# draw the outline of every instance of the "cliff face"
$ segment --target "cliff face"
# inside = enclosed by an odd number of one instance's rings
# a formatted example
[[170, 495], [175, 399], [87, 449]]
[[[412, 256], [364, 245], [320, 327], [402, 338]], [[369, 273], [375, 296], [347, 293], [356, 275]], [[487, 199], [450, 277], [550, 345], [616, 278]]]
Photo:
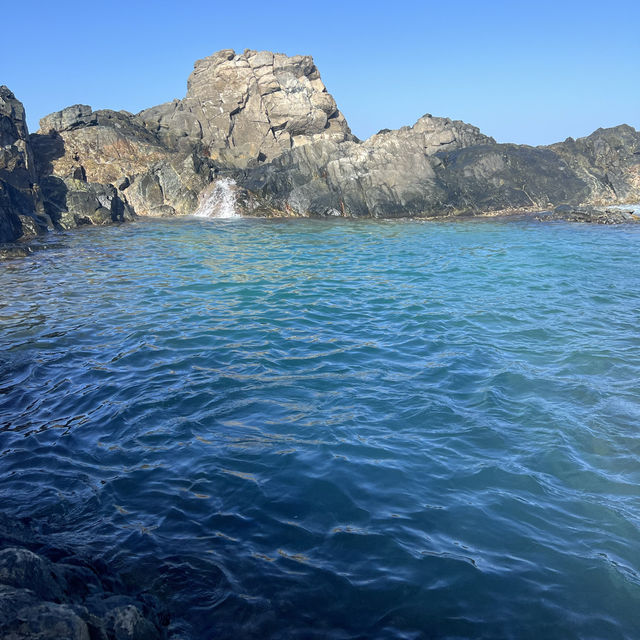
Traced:
[[[271, 163], [239, 175], [236, 180], [248, 189], [261, 195], [271, 206], [302, 215], [347, 215], [381, 217], [462, 214], [474, 214], [513, 209], [542, 210], [558, 204], [588, 201], [604, 187], [596, 178], [590, 182], [572, 166], [564, 156], [548, 148], [537, 148], [521, 145], [498, 144], [469, 125], [426, 115], [410, 128], [381, 132], [362, 143], [316, 143], [287, 152]], [[575, 159], [569, 152], [568, 159]]]
[[498, 144], [470, 124], [425, 115], [411, 127], [382, 131], [362, 143], [355, 138], [322, 81], [312, 58], [246, 50], [242, 55], [226, 49], [195, 63], [184, 98], [132, 114], [75, 105], [41, 119], [39, 132], [28, 136], [22, 106], [5, 86], [0, 93], [0, 241], [8, 241], [50, 225], [65, 228], [79, 224], [99, 224], [129, 219], [135, 215], [191, 215], [221, 177], [234, 178], [239, 207], [251, 215], [348, 216], [392, 217], [473, 214], [512, 209], [542, 210], [557, 205], [608, 205], [640, 201], [640, 133], [626, 125], [596, 131], [588, 137], [536, 148], [523, 145]]
[[41, 119], [39, 132], [32, 136], [40, 173], [64, 180], [73, 179], [116, 186], [120, 198], [142, 215], [167, 215], [192, 213], [197, 205], [198, 194], [211, 182], [210, 161], [189, 147], [179, 150], [169, 147], [154, 133], [148, 130], [140, 118], [128, 112], [105, 110], [93, 111], [88, 105], [75, 105]]
[[0, 86], [0, 242], [7, 242], [15, 240], [24, 234], [23, 226], [28, 227], [30, 220], [24, 216], [32, 215], [35, 225], [35, 216], [43, 211], [42, 200], [36, 184], [37, 180], [34, 159], [29, 137], [23, 106], [6, 86]]
[[273, 159], [293, 147], [321, 140], [345, 141], [353, 138], [345, 119], [338, 109], [334, 99], [327, 91], [311, 56], [292, 56], [247, 50], [239, 56], [232, 50], [224, 50], [195, 63], [193, 72], [188, 80], [186, 98], [141, 111], [139, 116], [169, 148], [199, 145], [205, 154], [224, 165], [242, 167]]

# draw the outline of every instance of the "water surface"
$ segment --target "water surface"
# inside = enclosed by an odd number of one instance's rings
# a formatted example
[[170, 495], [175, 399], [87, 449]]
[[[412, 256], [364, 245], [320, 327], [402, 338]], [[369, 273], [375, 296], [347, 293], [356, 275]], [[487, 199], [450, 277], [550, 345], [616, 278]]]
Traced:
[[0, 264], [0, 506], [9, 516], [32, 517], [55, 543], [103, 559], [168, 602], [176, 614], [173, 630], [186, 638], [634, 638], [640, 636], [640, 394], [640, 230], [524, 221], [410, 222], [274, 221], [181, 219], [84, 230], [58, 236], [47, 250]]

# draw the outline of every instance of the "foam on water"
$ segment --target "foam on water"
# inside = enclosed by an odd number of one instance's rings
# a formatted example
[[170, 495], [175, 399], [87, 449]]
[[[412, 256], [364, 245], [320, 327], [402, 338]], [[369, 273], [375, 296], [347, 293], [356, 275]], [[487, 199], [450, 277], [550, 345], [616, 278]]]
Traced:
[[640, 638], [640, 394], [640, 286], [640, 228], [488, 220], [451, 223], [388, 221], [241, 220], [229, 226], [191, 218], [74, 231], [48, 243], [49, 249], [0, 266], [0, 510], [12, 518], [30, 517], [53, 545], [66, 546], [105, 560], [170, 605], [178, 638]]
[[236, 182], [230, 178], [222, 178], [217, 180], [207, 187], [200, 196], [199, 205], [193, 216], [208, 218], [237, 218], [241, 217], [236, 208], [236, 196], [235, 192]]

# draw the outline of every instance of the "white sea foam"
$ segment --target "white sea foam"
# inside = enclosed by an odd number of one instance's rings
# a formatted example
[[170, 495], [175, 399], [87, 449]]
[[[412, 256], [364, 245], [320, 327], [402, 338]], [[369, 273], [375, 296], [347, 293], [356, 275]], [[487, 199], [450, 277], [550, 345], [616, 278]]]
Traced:
[[194, 214], [196, 217], [215, 218], [237, 218], [241, 217], [236, 208], [236, 197], [235, 190], [236, 182], [230, 178], [222, 178], [217, 180], [210, 185], [201, 193], [198, 207]]

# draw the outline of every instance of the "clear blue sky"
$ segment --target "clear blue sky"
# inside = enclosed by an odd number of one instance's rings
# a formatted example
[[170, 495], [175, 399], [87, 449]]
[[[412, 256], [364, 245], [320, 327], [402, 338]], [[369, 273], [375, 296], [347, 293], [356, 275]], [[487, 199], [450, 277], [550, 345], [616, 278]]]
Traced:
[[313, 56], [329, 91], [333, 94], [356, 135], [365, 138], [380, 129], [411, 124], [425, 112], [470, 122], [502, 142], [544, 144], [625, 122], [640, 129], [640, 4], [639, 0], [494, 2], [481, 0], [313, 2], [217, 1], [142, 2], [115, 0], [108, 2], [26, 1], [3, 4], [0, 84], [7, 84], [26, 106], [32, 132], [41, 116], [77, 102], [99, 108], [125, 109], [133, 112], [184, 95], [193, 62], [222, 48], [268, 50]]

